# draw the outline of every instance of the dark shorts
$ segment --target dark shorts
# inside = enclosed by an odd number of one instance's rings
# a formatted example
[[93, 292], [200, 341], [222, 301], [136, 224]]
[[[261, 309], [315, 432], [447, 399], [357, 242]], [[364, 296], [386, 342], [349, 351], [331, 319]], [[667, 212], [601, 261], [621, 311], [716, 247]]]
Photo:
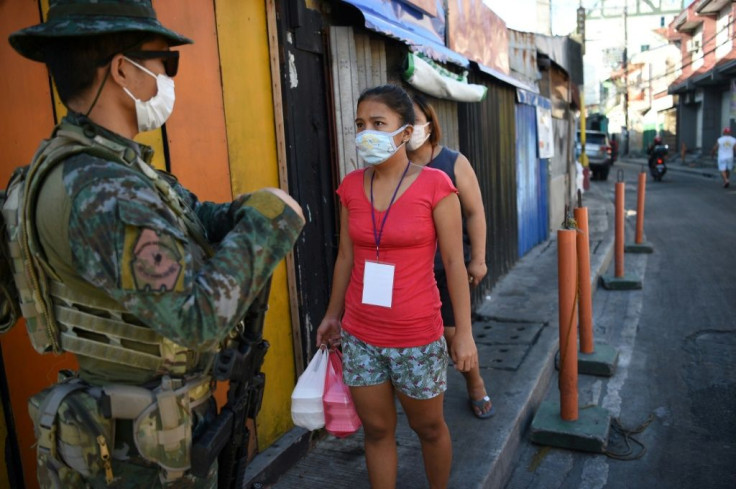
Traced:
[[445, 271], [444, 269], [435, 269], [435, 276], [442, 304], [441, 309], [441, 314], [444, 326], [455, 326], [454, 312], [451, 301]]

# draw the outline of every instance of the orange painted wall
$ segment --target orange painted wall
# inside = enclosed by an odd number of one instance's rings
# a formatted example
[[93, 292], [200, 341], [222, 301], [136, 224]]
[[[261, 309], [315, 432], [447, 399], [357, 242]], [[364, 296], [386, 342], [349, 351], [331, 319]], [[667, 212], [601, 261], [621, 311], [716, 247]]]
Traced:
[[[179, 70], [176, 79], [176, 99], [174, 112], [166, 123], [170, 170], [184, 186], [196, 194], [201, 201], [225, 202], [232, 200], [222, 89], [213, 2], [209, 0], [189, 0], [185, 2], [175, 2], [159, 0], [153, 3], [158, 16], [163, 25], [193, 40], [194, 44], [179, 46], [180, 56]], [[214, 393], [219, 405], [226, 403], [227, 385], [220, 384]]]
[[179, 72], [176, 78], [176, 108], [166, 125], [168, 138], [171, 172], [177, 176], [182, 184], [197, 194], [200, 199], [221, 202], [233, 200], [230, 180], [225, 122], [213, 0], [166, 1], [158, 0], [153, 3], [162, 24], [194, 40], [194, 44], [179, 47], [181, 58]]

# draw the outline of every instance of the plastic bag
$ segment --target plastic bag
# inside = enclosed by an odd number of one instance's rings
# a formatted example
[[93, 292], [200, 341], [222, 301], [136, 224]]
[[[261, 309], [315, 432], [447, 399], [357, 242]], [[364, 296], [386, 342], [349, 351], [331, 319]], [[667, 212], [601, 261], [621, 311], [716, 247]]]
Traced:
[[328, 364], [328, 353], [326, 349], [320, 349], [316, 353], [305, 370], [300, 376], [291, 396], [292, 403], [291, 408], [292, 419], [295, 425], [311, 430], [315, 430], [325, 426], [324, 408], [322, 399], [324, 392], [326, 375]]
[[326, 376], [324, 397], [325, 427], [328, 432], [339, 438], [346, 437], [356, 432], [361, 427], [361, 422], [357, 414], [350, 392], [349, 387], [343, 383], [342, 355], [339, 350], [331, 350], [329, 356], [329, 363]]

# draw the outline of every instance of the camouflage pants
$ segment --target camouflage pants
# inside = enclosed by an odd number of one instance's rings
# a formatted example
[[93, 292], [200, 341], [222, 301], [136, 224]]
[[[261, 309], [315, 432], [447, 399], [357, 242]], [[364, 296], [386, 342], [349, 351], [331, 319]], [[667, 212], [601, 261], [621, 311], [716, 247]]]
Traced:
[[43, 467], [39, 464], [37, 473], [40, 487], [42, 489], [156, 489], [162, 488], [169, 489], [217, 489], [217, 463], [214, 464], [207, 478], [196, 478], [192, 476], [186, 476], [175, 481], [167, 483], [161, 483], [159, 476], [159, 470], [156, 466], [113, 460], [112, 464], [114, 477], [113, 482], [108, 485], [103, 473], [91, 478], [85, 478], [79, 473], [66, 466], [57, 469]]

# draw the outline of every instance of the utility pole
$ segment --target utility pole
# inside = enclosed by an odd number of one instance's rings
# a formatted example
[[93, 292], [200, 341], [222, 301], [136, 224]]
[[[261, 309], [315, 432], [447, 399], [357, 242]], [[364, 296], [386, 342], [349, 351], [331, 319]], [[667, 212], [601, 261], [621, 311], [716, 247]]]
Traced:
[[628, 157], [629, 151], [629, 112], [628, 107], [629, 103], [628, 80], [628, 55], [627, 51], [628, 47], [627, 16], [627, 6], [624, 6], [623, 11], [624, 33], [623, 63], [624, 77], [624, 106], [625, 128], [626, 133], [625, 136], [625, 145], [624, 152]]
[[[584, 168], [584, 172], [588, 172], [589, 176], [589, 161], [586, 152], [586, 111], [584, 99], [584, 94], [585, 90], [583, 85], [580, 95], [581, 106], [580, 109], [580, 118], [579, 122], [580, 126], [580, 135], [581, 153], [579, 157], [579, 161]], [[580, 0], [579, 7], [576, 12], [577, 16], [577, 32], [580, 37], [581, 41], [582, 54], [585, 55], [585, 28], [586, 14], [585, 9], [582, 4], [582, 0]], [[584, 187], [587, 191], [588, 186], [585, 183], [589, 181], [584, 177]]]

